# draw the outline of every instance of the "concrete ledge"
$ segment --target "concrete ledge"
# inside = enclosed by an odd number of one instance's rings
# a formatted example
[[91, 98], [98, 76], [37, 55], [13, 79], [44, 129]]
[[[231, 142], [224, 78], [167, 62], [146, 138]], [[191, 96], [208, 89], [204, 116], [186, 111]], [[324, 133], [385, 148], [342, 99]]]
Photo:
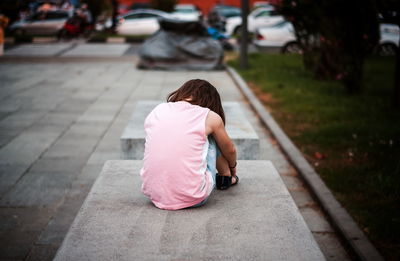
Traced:
[[199, 208], [171, 211], [156, 209], [140, 191], [141, 183], [139, 175], [141, 161], [122, 161], [107, 162], [74, 221], [55, 258], [56, 261], [67, 260], [286, 260], [325, 260], [325, 259], [272, 163], [268, 161], [238, 161], [238, 172], [241, 176], [240, 184], [226, 191], [215, 191], [205, 205]]
[[126, 39], [123, 37], [109, 37], [106, 39], [106, 43], [126, 43]]
[[[259, 137], [249, 122], [244, 115], [239, 103], [235, 102], [224, 102], [223, 105], [226, 117], [226, 130], [236, 146], [237, 150], [238, 159], [259, 159]], [[155, 106], [162, 102], [160, 101], [139, 101], [136, 106], [127, 126], [124, 131], [121, 137], [121, 159], [143, 159], [145, 137], [145, 132], [143, 127], [145, 118]]]
[[57, 42], [59, 41], [57, 37], [33, 37], [32, 40], [33, 43], [52, 43]]
[[4, 42], [8, 44], [14, 44], [15, 42], [15, 41], [14, 37], [5, 37], [5, 38]]
[[329, 218], [333, 226], [353, 253], [361, 260], [376, 261], [384, 260], [380, 254], [361, 230], [352, 218], [336, 199], [332, 193], [313, 168], [306, 160], [300, 151], [292, 142], [265, 108], [249, 88], [245, 82], [233, 68], [229, 67], [227, 70], [239, 88], [250, 103], [253, 108], [259, 116], [261, 121], [271, 132], [278, 142], [290, 161], [298, 171], [314, 195]]

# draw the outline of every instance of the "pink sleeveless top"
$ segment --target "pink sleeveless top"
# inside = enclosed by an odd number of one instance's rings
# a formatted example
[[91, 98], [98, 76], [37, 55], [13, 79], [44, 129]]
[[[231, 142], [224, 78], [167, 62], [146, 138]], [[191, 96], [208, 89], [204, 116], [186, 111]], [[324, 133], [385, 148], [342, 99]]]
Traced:
[[209, 196], [212, 190], [213, 182], [211, 175], [207, 170], [207, 164], [206, 159], [208, 147], [208, 140], [205, 131], [205, 122], [209, 109], [194, 105], [184, 101], [159, 104], [147, 117], [144, 126], [146, 134], [145, 150], [144, 154], [143, 167], [140, 173], [142, 180], [142, 191], [158, 208], [172, 210], [180, 209], [192, 206], [199, 203]]

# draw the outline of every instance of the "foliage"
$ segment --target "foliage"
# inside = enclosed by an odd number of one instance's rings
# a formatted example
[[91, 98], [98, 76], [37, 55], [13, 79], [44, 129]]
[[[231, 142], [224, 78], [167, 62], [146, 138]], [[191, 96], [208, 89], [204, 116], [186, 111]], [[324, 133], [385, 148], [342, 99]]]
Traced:
[[9, 18], [10, 20], [9, 24], [10, 24], [16, 20], [18, 19], [18, 13], [20, 9], [25, 7], [24, 3], [22, 1], [10, 0], [1, 0], [0, 3], [0, 14], [3, 14]]
[[279, 7], [280, 11], [293, 23], [296, 30], [296, 35], [304, 50], [304, 63], [307, 69], [311, 70], [317, 78], [324, 79], [333, 79], [342, 80], [349, 93], [360, 92], [362, 84], [362, 76], [364, 59], [367, 54], [377, 42], [379, 38], [378, 27], [378, 15], [375, 0], [352, 0], [354, 1], [340, 0], [335, 1], [329, 0], [314, 1], [306, 0], [283, 0]]
[[84, 3], [88, 4], [88, 7], [94, 19], [95, 19], [100, 15], [105, 13], [106, 12], [111, 13], [112, 8], [111, 1], [109, 0], [85, 0], [81, 2]]
[[[368, 57], [365, 62], [363, 79], [364, 91], [358, 95], [347, 95], [338, 82], [315, 80], [311, 72], [303, 68], [300, 55], [282, 55], [250, 54], [249, 59], [250, 69], [239, 71], [266, 106], [270, 108], [271, 113], [291, 139], [296, 144], [333, 192], [336, 197], [349, 212], [373, 242], [388, 260], [400, 260], [400, 254], [400, 172], [400, 112], [391, 110], [387, 98], [392, 92], [394, 68], [394, 60], [389, 57]], [[239, 60], [230, 64], [239, 69]]]
[[175, 4], [176, 6], [177, 0], [151, 0], [150, 2], [150, 6], [155, 9], [161, 10], [167, 12], [172, 12], [174, 9]]

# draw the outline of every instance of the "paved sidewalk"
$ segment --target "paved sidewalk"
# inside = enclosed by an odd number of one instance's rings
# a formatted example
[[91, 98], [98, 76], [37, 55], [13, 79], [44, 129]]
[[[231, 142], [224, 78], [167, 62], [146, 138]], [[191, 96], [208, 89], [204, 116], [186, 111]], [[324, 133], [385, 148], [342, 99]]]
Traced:
[[17, 44], [6, 48], [4, 56], [7, 57], [119, 57], [127, 55], [135, 55], [140, 44], [114, 43], [85, 43], [72, 41], [71, 42], [47, 43]]
[[116, 62], [83, 62], [76, 63], [0, 63], [0, 259], [31, 260], [51, 260], [54, 256], [77, 212], [106, 160], [120, 158], [120, 137], [138, 100], [162, 100], [172, 91], [179, 87], [188, 79], [199, 78], [208, 80], [218, 88], [224, 101], [240, 101], [248, 118], [260, 137], [261, 159], [271, 160], [277, 168], [314, 236], [328, 260], [349, 260], [349, 258], [317, 205], [310, 196], [294, 169], [290, 165], [269, 134], [261, 125], [226, 71], [197, 72], [138, 71], [133, 63], [124, 61]]

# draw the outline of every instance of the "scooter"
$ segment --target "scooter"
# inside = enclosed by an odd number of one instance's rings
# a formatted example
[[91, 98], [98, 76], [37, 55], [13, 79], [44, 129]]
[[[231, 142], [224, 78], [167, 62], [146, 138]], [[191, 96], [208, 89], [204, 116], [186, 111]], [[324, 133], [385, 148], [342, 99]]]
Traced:
[[86, 37], [90, 35], [94, 28], [92, 24], [87, 24], [83, 27], [82, 28], [82, 23], [84, 23], [83, 19], [80, 17], [76, 15], [74, 15], [74, 16], [68, 19], [64, 25], [63, 29], [60, 31], [59, 38], [62, 39], [77, 37], [81, 35], [85, 36]]

